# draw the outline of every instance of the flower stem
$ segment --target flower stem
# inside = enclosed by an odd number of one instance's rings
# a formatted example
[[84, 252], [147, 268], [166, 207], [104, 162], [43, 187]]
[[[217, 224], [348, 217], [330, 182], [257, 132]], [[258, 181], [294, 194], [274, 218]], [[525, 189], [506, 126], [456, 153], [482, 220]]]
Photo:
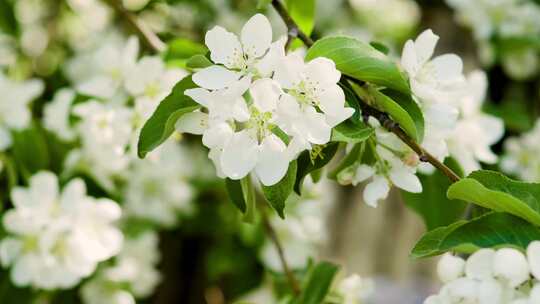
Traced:
[[154, 51], [159, 53], [165, 50], [166, 44], [153, 32], [143, 23], [139, 21], [136, 15], [128, 11], [122, 4], [119, 0], [105, 0], [105, 2], [127, 21], [140, 38], [142, 39], [144, 43]]
[[295, 295], [299, 295], [301, 291], [300, 286], [294, 274], [290, 268], [285, 257], [283, 247], [276, 232], [268, 219], [268, 218], [264, 209], [265, 208], [261, 208], [261, 215], [263, 225], [266, 233], [270, 238], [274, 244], [278, 253], [281, 264], [286, 276], [290, 286]]

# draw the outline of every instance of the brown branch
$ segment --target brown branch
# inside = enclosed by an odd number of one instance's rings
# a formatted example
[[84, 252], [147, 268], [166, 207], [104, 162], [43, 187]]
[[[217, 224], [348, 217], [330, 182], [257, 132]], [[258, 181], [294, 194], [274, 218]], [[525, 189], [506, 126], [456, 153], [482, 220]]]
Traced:
[[128, 22], [133, 29], [146, 45], [156, 52], [159, 53], [165, 50], [166, 44], [153, 32], [142, 22], [139, 21], [136, 15], [128, 11], [122, 4], [119, 0], [106, 0], [104, 1]]
[[313, 45], [314, 43], [312, 39], [302, 31], [300, 29], [296, 23], [287, 11], [287, 10], [279, 0], [272, 0], [272, 5], [278, 13], [286, 25], [288, 30], [288, 39], [286, 45], [286, 49], [288, 49], [290, 45], [295, 38], [299, 38], [305, 45], [309, 47]]
[[274, 244], [278, 253], [279, 258], [288, 281], [290, 286], [295, 295], [299, 295], [301, 291], [300, 286], [289, 266], [286, 260], [283, 248], [279, 239], [276, 232], [268, 219], [265, 211], [261, 208], [262, 221], [265, 231], [270, 238]]

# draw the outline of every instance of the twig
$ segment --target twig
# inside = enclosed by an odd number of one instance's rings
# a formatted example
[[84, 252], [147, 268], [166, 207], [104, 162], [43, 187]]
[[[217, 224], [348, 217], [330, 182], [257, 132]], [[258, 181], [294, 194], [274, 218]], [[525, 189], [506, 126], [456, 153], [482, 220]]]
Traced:
[[268, 235], [274, 244], [278, 253], [279, 258], [288, 281], [295, 295], [299, 295], [301, 291], [299, 284], [294, 275], [294, 274], [289, 267], [285, 257], [283, 248], [275, 230], [274, 229], [268, 219], [265, 211], [261, 209], [262, 218], [262, 222], [265, 230]]
[[287, 50], [291, 43], [295, 38], [299, 38], [305, 45], [309, 47], [314, 44], [313, 40], [307, 35], [303, 32], [300, 29], [296, 23], [287, 11], [287, 10], [279, 0], [272, 0], [272, 5], [286, 24], [288, 31], [288, 39], [286, 45]]
[[137, 16], [125, 9], [121, 3], [117, 0], [105, 0], [115, 11], [125, 19], [136, 32], [138, 36], [142, 39], [145, 44], [151, 48], [156, 52], [159, 53], [165, 50], [166, 44], [153, 32], [143, 23], [138, 20]]

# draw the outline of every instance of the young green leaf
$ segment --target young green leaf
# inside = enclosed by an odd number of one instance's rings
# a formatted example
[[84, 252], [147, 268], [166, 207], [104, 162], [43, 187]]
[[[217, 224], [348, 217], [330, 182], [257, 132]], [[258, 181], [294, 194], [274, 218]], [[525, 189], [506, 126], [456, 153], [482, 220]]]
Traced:
[[205, 68], [210, 66], [214, 64], [206, 57], [207, 56], [201, 54], [197, 54], [189, 58], [187, 62], [186, 63], [186, 67], [192, 69], [196, 69]]
[[327, 262], [321, 262], [313, 267], [308, 274], [302, 292], [296, 301], [293, 302], [296, 304], [319, 304], [323, 302], [330, 289], [333, 280], [339, 268], [334, 264]]
[[301, 190], [304, 178], [310, 173], [323, 167], [328, 164], [335, 154], [338, 147], [338, 143], [330, 143], [323, 147], [315, 147], [310, 151], [305, 151], [300, 154], [297, 160], [297, 172], [295, 182], [294, 189], [296, 193], [301, 194]]
[[138, 147], [138, 157], [145, 158], [146, 154], [156, 148], [168, 138], [173, 132], [176, 121], [183, 115], [201, 107], [189, 97], [184, 95], [184, 91], [196, 87], [189, 75], [177, 83], [170, 94], [160, 103], [155, 111], [149, 119], [144, 125], [139, 136]]
[[339, 173], [344, 170], [355, 164], [358, 161], [360, 161], [364, 149], [363, 144], [357, 144], [353, 146], [353, 147], [333, 170], [328, 173], [328, 178], [336, 180]]
[[418, 142], [421, 143], [423, 139], [424, 135], [425, 124], [424, 117], [422, 111], [417, 103], [415, 102], [410, 94], [406, 94], [393, 90], [389, 89], [385, 89], [381, 91], [381, 92], [397, 103], [406, 111], [413, 120], [415, 124], [416, 129], [418, 136]]
[[362, 142], [369, 138], [373, 134], [374, 130], [370, 127], [361, 122], [354, 123], [349, 120], [347, 120], [342, 123], [338, 125], [332, 130], [332, 134], [331, 141], [340, 142], [344, 142], [350, 144], [354, 144]]
[[480, 248], [497, 248], [506, 246], [510, 246], [525, 249], [530, 242], [540, 238], [540, 228], [533, 225], [524, 220], [507, 213], [492, 212], [469, 221], [460, 221], [447, 226], [438, 228], [428, 232], [419, 240], [412, 251], [411, 256], [414, 258], [420, 258], [439, 255], [448, 251], [453, 251], [466, 253], [470, 253]]
[[240, 180], [234, 180], [227, 178], [225, 179], [225, 183], [228, 194], [230, 199], [235, 206], [243, 213], [244, 217], [244, 221], [249, 222], [253, 222], [255, 218], [255, 209], [256, 205], [254, 189], [251, 180], [249, 176], [247, 176]]
[[420, 142], [423, 131], [423, 118], [417, 120], [420, 120], [421, 130], [417, 130], [417, 124], [411, 115], [398, 103], [388, 96], [376, 89], [370, 86], [365, 87], [353, 86], [353, 87], [359, 94], [366, 101], [376, 108], [384, 112], [389, 114], [392, 119], [399, 124], [404, 131], [416, 141]]
[[245, 213], [247, 208], [247, 206], [242, 189], [242, 186], [240, 180], [234, 180], [227, 178], [226, 177], [225, 182], [226, 188], [230, 199], [235, 206], [243, 213]]
[[325, 57], [331, 59], [335, 62], [337, 69], [344, 74], [357, 79], [371, 83], [394, 89], [406, 94], [410, 94], [410, 88], [407, 80], [395, 63], [390, 60], [387, 56], [368, 44], [354, 38], [342, 36], [334, 36], [318, 40], [308, 51], [306, 56], [306, 60], [311, 60], [318, 57]]
[[286, 174], [277, 184], [270, 186], [262, 186], [263, 193], [266, 198], [271, 205], [276, 211], [281, 218], [285, 218], [284, 211], [286, 201], [290, 194], [292, 193], [296, 179], [297, 167], [297, 163], [298, 162], [294, 161], [289, 164], [288, 170]]
[[534, 183], [528, 183], [512, 180], [500, 173], [494, 171], [480, 170], [472, 173], [466, 178], [455, 183], [448, 189], [447, 196], [451, 199], [459, 199], [465, 201], [474, 203], [485, 208], [501, 212], [507, 212], [522, 218], [540, 227], [540, 184]]
[[168, 43], [166, 51], [164, 55], [166, 61], [182, 59], [187, 59], [194, 56], [199, 54], [202, 55], [207, 54], [208, 50], [205, 45], [200, 44], [189, 39], [181, 38], [177, 38]]
[[288, 12], [296, 23], [297, 23], [301, 31], [302, 31], [309, 36], [313, 30], [316, 8], [315, 0], [286, 0], [286, 7]]
[[[422, 184], [423, 191], [420, 193], [413, 193], [402, 191], [401, 193], [406, 205], [412, 209], [421, 216], [428, 230], [432, 230], [438, 227], [446, 226], [458, 220], [464, 213], [467, 203], [457, 200], [451, 200], [446, 197], [444, 189], [448, 189], [451, 183], [445, 175], [439, 171], [436, 171], [429, 175], [419, 174], [419, 178]], [[448, 161], [446, 163], [456, 172], [460, 171], [455, 165], [449, 164], [452, 162]]]

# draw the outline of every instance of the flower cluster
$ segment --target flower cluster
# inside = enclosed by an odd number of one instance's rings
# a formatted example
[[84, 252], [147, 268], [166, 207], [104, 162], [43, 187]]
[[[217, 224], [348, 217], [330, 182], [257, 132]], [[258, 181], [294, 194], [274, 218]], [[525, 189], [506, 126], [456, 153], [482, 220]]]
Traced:
[[536, 182], [540, 181], [540, 144], [538, 140], [540, 137], [540, 120], [537, 120], [534, 128], [518, 137], [509, 137], [504, 143], [505, 152], [500, 163], [502, 170], [510, 174], [513, 174], [522, 180], [532, 182]]
[[528, 245], [526, 255], [513, 248], [491, 249], [479, 249], [466, 260], [450, 254], [445, 254], [438, 263], [437, 272], [444, 285], [438, 294], [430, 296], [425, 300], [424, 304], [483, 303], [496, 303], [531, 304], [540, 302], [540, 241], [534, 241]]
[[205, 41], [210, 51], [210, 57], [215, 64], [193, 74], [193, 80], [200, 88], [186, 90], [185, 94], [204, 107], [204, 111], [193, 112], [181, 118], [177, 124], [177, 131], [203, 134], [203, 144], [210, 149], [209, 158], [213, 161], [220, 176], [240, 180], [253, 171], [264, 185], [274, 185], [285, 175], [289, 163], [302, 151], [311, 149], [313, 145], [323, 145], [329, 142], [332, 128], [352, 115], [353, 109], [345, 107], [344, 91], [337, 84], [341, 75], [332, 61], [325, 58], [318, 58], [307, 63], [297, 54], [284, 55], [285, 37], [272, 43], [272, 29], [265, 15], [257, 14], [246, 23], [242, 30], [240, 38], [217, 25], [206, 34]]
[[95, 271], [97, 264], [110, 258], [118, 253], [122, 245], [123, 235], [113, 224], [121, 215], [121, 209], [114, 201], [105, 198], [97, 199], [86, 195], [85, 183], [79, 179], [73, 179], [59, 192], [57, 176], [48, 172], [41, 172], [31, 177], [29, 188], [15, 188], [12, 192], [12, 201], [15, 207], [7, 211], [3, 218], [3, 224], [9, 235], [0, 242], [0, 259], [4, 267], [12, 265], [11, 278], [16, 285], [44, 289], [67, 288], [75, 286], [81, 279], [90, 275]]
[[512, 77], [518, 79], [524, 79], [536, 74], [538, 67], [538, 52], [534, 46], [516, 45], [511, 48], [505, 47], [506, 42], [513, 39], [527, 39], [527, 37], [535, 37], [540, 34], [540, 6], [532, 1], [503, 0], [499, 1], [483, 0], [476, 1], [458, 0], [446, 0], [449, 5], [456, 10], [456, 16], [458, 21], [472, 29], [475, 38], [479, 44], [479, 50], [480, 58], [487, 64], [493, 63], [497, 55], [501, 58], [504, 69]]
[[90, 304], [107, 303], [130, 304], [136, 303], [136, 299], [145, 298], [151, 295], [161, 278], [156, 266], [160, 259], [160, 255], [158, 249], [158, 237], [156, 233], [148, 231], [134, 238], [127, 238], [120, 252], [116, 257], [113, 265], [100, 269], [94, 277], [83, 285], [80, 290], [84, 303]]

